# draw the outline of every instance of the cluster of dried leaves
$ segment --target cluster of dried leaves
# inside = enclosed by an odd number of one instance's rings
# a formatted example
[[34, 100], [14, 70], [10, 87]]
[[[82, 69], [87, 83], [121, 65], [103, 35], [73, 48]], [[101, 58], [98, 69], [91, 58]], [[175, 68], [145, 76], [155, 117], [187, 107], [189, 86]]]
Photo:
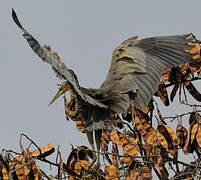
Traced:
[[[30, 139], [24, 134], [21, 134], [20, 139], [20, 145], [21, 153], [17, 153], [11, 150], [8, 150], [10, 151], [4, 149], [0, 155], [0, 178], [3, 179], [17, 179], [21, 180], [28, 179], [43, 179], [44, 174], [43, 173], [40, 169], [40, 167], [36, 165], [36, 159], [42, 159], [51, 154], [55, 151], [53, 144], [50, 144], [42, 148], [40, 148]], [[28, 148], [25, 150], [21, 142], [22, 137], [26, 137], [31, 142]], [[37, 149], [31, 152], [29, 149], [32, 144], [34, 144], [35, 145]]]

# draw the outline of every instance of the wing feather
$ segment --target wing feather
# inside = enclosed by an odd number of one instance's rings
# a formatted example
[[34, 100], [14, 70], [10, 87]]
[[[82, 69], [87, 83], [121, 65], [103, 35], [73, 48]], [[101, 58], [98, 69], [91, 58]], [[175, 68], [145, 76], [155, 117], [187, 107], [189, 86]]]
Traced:
[[[121, 100], [121, 96], [126, 94], [129, 96], [129, 100], [127, 103], [127, 108], [130, 104], [134, 104], [137, 108], [142, 109], [147, 106], [151, 98], [155, 92], [162, 76], [162, 73], [165, 68], [171, 67], [175, 67], [181, 64], [192, 61], [192, 54], [185, 52], [193, 47], [187, 44], [190, 42], [194, 42], [194, 38], [192, 34], [183, 34], [185, 35], [165, 36], [155, 37], [138, 40], [137, 37], [131, 38], [125, 41], [116, 48], [113, 53], [111, 65], [107, 76], [104, 82], [100, 88], [104, 94], [109, 94], [109, 95], [117, 93], [120, 94], [119, 97]], [[117, 73], [113, 74], [114, 69]], [[117, 106], [121, 106], [120, 102]], [[124, 109], [125, 114], [126, 109]], [[112, 105], [109, 106], [112, 108]], [[125, 101], [124, 106], [125, 108]]]
[[39, 42], [27, 31], [25, 30], [18, 19], [18, 18], [14, 10], [12, 8], [12, 16], [14, 21], [23, 32], [24, 33], [23, 36], [25, 38], [32, 49], [43, 61], [51, 65], [53, 70], [54, 70], [57, 75], [60, 78], [67, 80], [72, 86], [73, 90], [84, 100], [87, 102], [92, 104], [96, 106], [107, 108], [105, 105], [97, 101], [91, 97], [81, 91], [82, 87], [80, 87], [77, 77], [74, 72], [74, 71], [66, 67], [66, 66], [55, 53], [52, 53], [47, 46], [41, 46]]

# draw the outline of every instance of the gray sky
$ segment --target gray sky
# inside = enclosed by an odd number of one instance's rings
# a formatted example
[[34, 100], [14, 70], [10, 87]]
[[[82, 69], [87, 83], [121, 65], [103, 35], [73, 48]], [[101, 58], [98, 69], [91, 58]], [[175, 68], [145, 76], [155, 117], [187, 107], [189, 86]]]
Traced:
[[[142, 37], [161, 35], [169, 35], [193, 32], [201, 40], [201, 32], [200, 13], [201, 1], [189, 1], [185, 0], [179, 1], [172, 0], [166, 1], [157, 0], [153, 1], [131, 1], [103, 0], [99, 1], [89, 0], [80, 1], [74, 0], [61, 0], [57, 1], [39, 0], [30, 1], [24, 0], [17, 1], [7, 0], [2, 0], [0, 8], [0, 17], [1, 21], [0, 36], [1, 40], [0, 45], [1, 59], [0, 64], [0, 81], [1, 85], [0, 102], [0, 117], [1, 121], [0, 132], [0, 149], [3, 148], [19, 151], [19, 146], [18, 142], [20, 133], [24, 132], [36, 142], [42, 146], [52, 142], [55, 146], [60, 145], [65, 160], [70, 148], [69, 142], [75, 145], [88, 144], [85, 136], [77, 131], [73, 122], [69, 121], [67, 122], [64, 114], [63, 99], [61, 98], [49, 108], [48, 105], [52, 97], [54, 96], [58, 89], [56, 84], [60, 82], [55, 75], [49, 66], [41, 61], [32, 51], [21, 35], [23, 34], [13, 22], [11, 18], [11, 8], [15, 9], [21, 22], [27, 30], [41, 42], [50, 45], [55, 52], [56, 50], [62, 59], [77, 75], [82, 86], [91, 87], [98, 87], [103, 81], [109, 68], [112, 52], [115, 47], [124, 40], [135, 35]], [[177, 112], [177, 106], [174, 106], [171, 112]]]

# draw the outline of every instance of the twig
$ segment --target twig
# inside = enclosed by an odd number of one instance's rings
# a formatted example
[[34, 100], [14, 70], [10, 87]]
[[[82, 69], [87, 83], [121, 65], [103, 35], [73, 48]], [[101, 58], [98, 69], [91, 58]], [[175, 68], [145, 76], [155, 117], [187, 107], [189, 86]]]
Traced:
[[[193, 165], [195, 164], [190, 164], [177, 160], [176, 162], [185, 166], [192, 167], [194, 167], [201, 168], [201, 166], [196, 165], [198, 164]], [[169, 161], [174, 161], [174, 159], [173, 159], [169, 157], [169, 158], [166, 159]]]
[[41, 156], [42, 154], [40, 147], [31, 139], [25, 134], [23, 133], [21, 133], [20, 138], [20, 143], [21, 141], [21, 137], [23, 136], [27, 138], [30, 142], [36, 146], [40, 153]]
[[[168, 116], [163, 118], [166, 119], [172, 119], [170, 122], [174, 121], [175, 119], [180, 118], [184, 116], [188, 115], [192, 113], [192, 111], [189, 111], [189, 112], [178, 115], [178, 114], [174, 116]], [[196, 112], [201, 112], [201, 110], [197, 110]]]
[[53, 180], [41, 169], [39, 170], [41, 174], [49, 180]]
[[[14, 152], [16, 151], [10, 150], [2, 149], [2, 153], [4, 151], [7, 153], [14, 153], [16, 155], [22, 155], [22, 153]], [[13, 156], [12, 155], [12, 157], [13, 157]]]
[[192, 107], [201, 107], [201, 105], [195, 104], [191, 104], [183, 102], [182, 103], [182, 104]]
[[187, 79], [183, 80], [180, 82], [174, 81], [176, 82], [171, 82], [165, 85], [164, 88], [166, 88], [174, 85], [178, 83], [190, 82], [188, 81], [192, 82], [191, 81], [201, 80], [201, 77], [192, 77], [191, 79]]
[[108, 152], [104, 153], [93, 150], [90, 151], [97, 153], [98, 154], [104, 155], [107, 154], [116, 156], [121, 157], [125, 157], [138, 158], [144, 158], [155, 157], [159, 157], [157, 155], [143, 156], [137, 156], [123, 155], [119, 155], [115, 153], [112, 153]]
[[[74, 176], [75, 178], [80, 179], [81, 177], [81, 176], [75, 173], [71, 170], [70, 171], [69, 167], [66, 165], [65, 164], [64, 171], [70, 175]], [[48, 163], [51, 165], [52, 165], [59, 168], [59, 165], [44, 158], [37, 157], [34, 159], [37, 159], [43, 162]]]

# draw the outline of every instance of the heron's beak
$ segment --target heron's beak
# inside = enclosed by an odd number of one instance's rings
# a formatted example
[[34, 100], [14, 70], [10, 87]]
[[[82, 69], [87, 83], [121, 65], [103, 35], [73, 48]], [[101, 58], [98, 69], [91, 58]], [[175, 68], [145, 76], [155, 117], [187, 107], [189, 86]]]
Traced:
[[69, 86], [68, 83], [64, 82], [59, 85], [59, 90], [55, 96], [54, 97], [49, 104], [49, 106], [53, 103], [54, 103], [56, 99], [57, 99], [63, 94], [67, 91], [69, 90]]

